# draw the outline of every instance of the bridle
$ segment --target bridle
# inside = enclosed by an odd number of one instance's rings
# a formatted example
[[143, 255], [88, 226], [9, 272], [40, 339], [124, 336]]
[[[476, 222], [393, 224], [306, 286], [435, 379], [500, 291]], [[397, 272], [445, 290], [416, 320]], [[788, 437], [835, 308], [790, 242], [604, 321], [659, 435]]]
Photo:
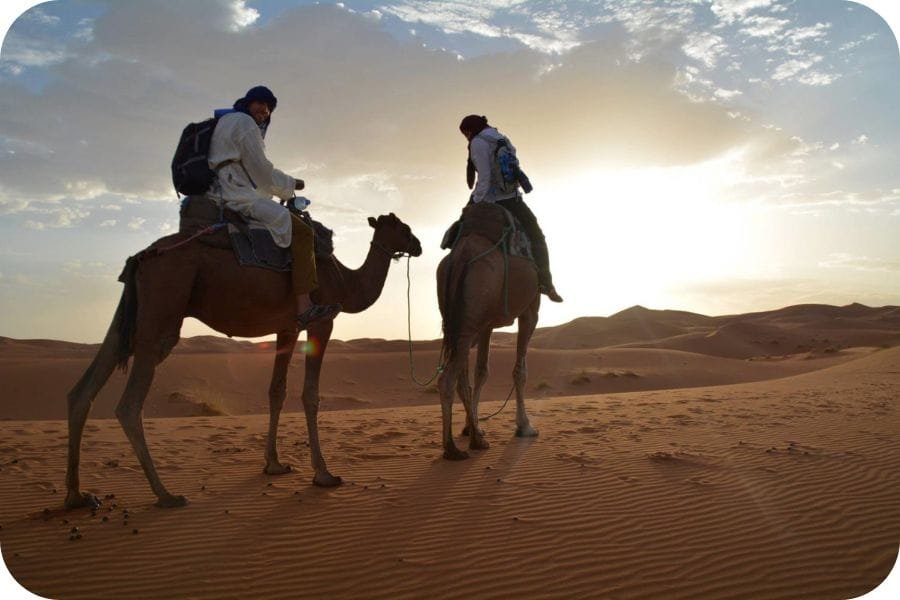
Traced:
[[396, 261], [403, 257], [409, 257], [411, 256], [409, 252], [404, 252], [400, 251], [396, 252], [392, 252], [381, 244], [373, 239], [370, 244], [387, 255], [391, 259]]

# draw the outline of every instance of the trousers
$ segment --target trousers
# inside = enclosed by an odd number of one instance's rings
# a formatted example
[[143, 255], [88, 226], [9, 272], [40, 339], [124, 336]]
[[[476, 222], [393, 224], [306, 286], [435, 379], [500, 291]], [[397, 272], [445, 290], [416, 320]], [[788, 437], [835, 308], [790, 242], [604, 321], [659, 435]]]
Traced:
[[291, 227], [292, 287], [295, 295], [307, 294], [318, 287], [317, 273], [315, 259], [315, 231], [301, 219], [291, 213]]
[[552, 277], [549, 264], [549, 254], [545, 237], [534, 214], [519, 196], [509, 199], [496, 201], [496, 203], [509, 211], [520, 222], [531, 242], [531, 247], [538, 270], [539, 279], [542, 285], [548, 285], [552, 287]]

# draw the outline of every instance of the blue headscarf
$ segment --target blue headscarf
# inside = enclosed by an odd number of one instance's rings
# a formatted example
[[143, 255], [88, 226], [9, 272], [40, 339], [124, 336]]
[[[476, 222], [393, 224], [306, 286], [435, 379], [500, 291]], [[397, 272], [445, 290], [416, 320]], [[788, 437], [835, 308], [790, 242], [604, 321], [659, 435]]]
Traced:
[[[277, 99], [269, 88], [260, 85], [252, 88], [241, 98], [236, 101], [233, 106], [233, 111], [242, 112], [249, 115], [249, 106], [252, 101], [260, 101], [266, 103], [271, 113], [274, 112], [277, 105]], [[265, 137], [266, 131], [271, 121], [271, 117], [259, 126], [262, 136]]]

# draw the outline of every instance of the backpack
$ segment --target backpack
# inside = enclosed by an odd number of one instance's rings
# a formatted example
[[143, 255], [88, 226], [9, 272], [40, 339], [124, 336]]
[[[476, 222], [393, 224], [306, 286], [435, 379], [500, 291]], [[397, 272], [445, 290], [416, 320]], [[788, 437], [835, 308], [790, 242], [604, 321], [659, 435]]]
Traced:
[[517, 157], [507, 138], [503, 137], [497, 141], [494, 156], [494, 164], [491, 169], [500, 175], [495, 178], [497, 187], [501, 192], [510, 193], [516, 193], [520, 185], [526, 194], [531, 192], [533, 188], [527, 175], [522, 171]]
[[216, 173], [209, 168], [208, 157], [212, 136], [219, 117], [215, 117], [196, 123], [190, 123], [184, 129], [180, 137], [171, 165], [173, 183], [177, 192], [186, 196], [202, 194], [209, 190], [216, 177]]

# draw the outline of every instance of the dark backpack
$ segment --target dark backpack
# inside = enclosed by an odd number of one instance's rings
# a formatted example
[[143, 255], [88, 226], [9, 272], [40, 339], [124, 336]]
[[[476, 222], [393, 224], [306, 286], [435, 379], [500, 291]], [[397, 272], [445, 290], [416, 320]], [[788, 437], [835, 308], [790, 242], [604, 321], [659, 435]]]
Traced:
[[208, 157], [211, 140], [218, 118], [211, 118], [204, 121], [188, 124], [184, 129], [179, 140], [171, 165], [173, 183], [177, 192], [184, 195], [194, 195], [203, 194], [209, 190], [217, 174], [209, 168]]

